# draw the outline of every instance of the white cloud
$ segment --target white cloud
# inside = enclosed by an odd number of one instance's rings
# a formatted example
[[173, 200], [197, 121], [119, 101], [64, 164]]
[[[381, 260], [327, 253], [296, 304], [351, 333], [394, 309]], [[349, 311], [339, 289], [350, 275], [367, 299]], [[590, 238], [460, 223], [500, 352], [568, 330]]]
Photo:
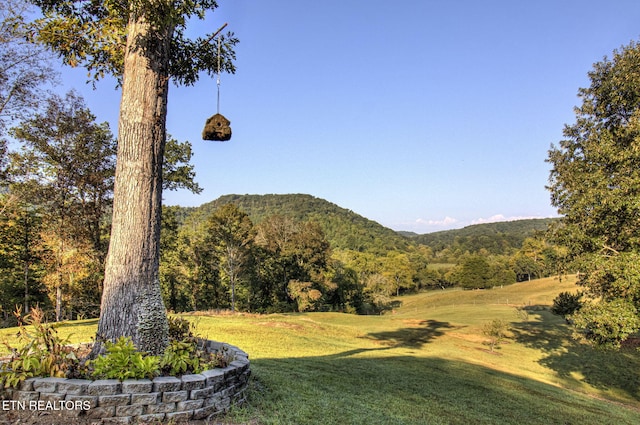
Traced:
[[468, 221], [466, 220], [462, 221], [452, 217], [447, 216], [439, 220], [419, 218], [411, 222], [402, 222], [389, 226], [396, 230], [401, 230], [412, 231], [420, 234], [465, 227], [471, 225], [519, 220], [532, 219], [549, 218], [550, 216], [535, 215], [525, 216], [506, 216], [503, 214], [496, 214], [486, 218], [482, 217]]
[[487, 218], [478, 218], [471, 221], [471, 225], [479, 224], [510, 221], [545, 218], [540, 216], [514, 216], [506, 217], [502, 214], [497, 214]]
[[504, 215], [500, 214], [496, 214], [488, 218], [478, 218], [471, 221], [471, 225], [497, 222], [504, 221], [508, 221], [506, 217]]
[[438, 227], [443, 226], [447, 226], [452, 225], [458, 222], [458, 220], [454, 218], [447, 216], [442, 220], [427, 220], [420, 218], [415, 221], [415, 223], [419, 225], [432, 226], [436, 226]]

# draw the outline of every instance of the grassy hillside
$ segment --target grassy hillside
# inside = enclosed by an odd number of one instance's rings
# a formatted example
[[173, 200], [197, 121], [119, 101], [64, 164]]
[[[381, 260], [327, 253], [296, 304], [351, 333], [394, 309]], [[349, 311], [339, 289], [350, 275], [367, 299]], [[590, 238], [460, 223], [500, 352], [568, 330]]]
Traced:
[[[562, 319], [549, 313], [547, 308], [559, 291], [575, 290], [574, 280], [543, 279], [489, 290], [473, 291], [452, 290], [428, 292], [401, 298], [402, 304], [394, 313], [382, 316], [360, 316], [332, 313], [254, 315], [184, 316], [195, 322], [201, 335], [239, 346], [251, 355], [253, 376], [249, 406], [233, 412], [228, 419], [236, 423], [269, 424], [497, 424], [636, 424], [640, 406], [640, 362], [637, 351], [601, 352], [580, 345], [570, 338], [570, 331]], [[496, 318], [510, 322], [510, 337], [493, 354], [488, 350], [482, 330], [484, 324]], [[61, 328], [60, 333], [74, 332], [74, 340], [86, 340], [95, 330], [95, 321], [73, 322]], [[517, 316], [515, 306], [527, 306], [528, 316]], [[9, 336], [13, 330], [2, 330]]]
[[340, 207], [323, 199], [304, 194], [287, 194], [283, 195], [269, 194], [267, 195], [226, 195], [192, 210], [192, 212], [206, 216], [221, 206], [227, 203], [234, 203], [247, 213], [255, 224], [272, 215], [285, 215], [300, 221], [313, 221], [318, 223], [322, 228], [328, 240], [333, 248], [351, 249], [361, 251], [385, 251], [391, 249], [404, 249], [409, 243], [408, 239], [374, 221], [368, 219], [351, 211]]

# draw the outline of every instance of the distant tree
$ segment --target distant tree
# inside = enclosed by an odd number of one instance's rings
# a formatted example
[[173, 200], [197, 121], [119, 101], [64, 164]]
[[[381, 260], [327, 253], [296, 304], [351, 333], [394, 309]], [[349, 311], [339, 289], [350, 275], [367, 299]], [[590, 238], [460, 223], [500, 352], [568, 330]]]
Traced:
[[547, 244], [545, 240], [541, 238], [535, 238], [529, 237], [524, 240], [522, 246], [519, 251], [523, 256], [531, 260], [533, 267], [533, 273], [529, 274], [529, 278], [531, 278], [532, 274], [536, 277], [541, 277], [545, 268], [544, 259], [545, 261], [545, 251], [547, 247]]
[[[43, 277], [43, 281], [49, 289], [49, 293], [55, 307], [55, 320], [60, 321], [65, 318], [63, 309], [67, 306], [71, 313], [74, 308], [74, 302], [86, 297], [78, 296], [91, 286], [86, 280], [92, 275], [93, 270], [100, 268], [90, 253], [90, 249], [81, 245], [81, 242], [64, 237], [64, 233], [59, 233], [52, 229], [41, 232], [40, 248], [42, 252], [42, 258], [46, 273]], [[99, 298], [95, 298], [92, 303], [97, 306]], [[98, 295], [96, 290], [93, 295]]]
[[99, 124], [95, 122], [95, 117], [86, 106], [83, 99], [73, 91], [62, 97], [55, 95], [48, 98], [45, 103], [45, 111], [23, 122], [12, 130], [13, 135], [22, 145], [21, 151], [12, 153], [10, 170], [11, 192], [25, 201], [42, 206], [50, 225], [57, 225], [59, 233], [63, 232], [72, 238], [88, 242], [98, 256], [102, 258], [106, 252], [104, 220], [104, 214], [111, 204], [115, 161], [115, 140], [106, 122]]
[[[47, 272], [44, 278], [53, 292], [52, 297], [56, 306], [56, 319], [61, 320], [63, 299], [78, 301], [83, 300], [82, 314], [95, 314], [95, 306], [98, 300], [91, 297], [99, 297], [99, 286], [102, 279], [101, 266], [106, 254], [106, 234], [108, 230], [104, 225], [104, 216], [111, 203], [115, 157], [115, 142], [106, 123], [97, 124], [94, 117], [77, 94], [70, 92], [64, 97], [52, 96], [47, 99], [42, 112], [22, 122], [11, 130], [14, 137], [22, 146], [22, 150], [10, 154], [11, 161], [9, 169], [10, 193], [23, 203], [37, 209], [43, 222], [43, 229], [37, 240], [42, 242], [43, 261]], [[78, 290], [72, 295], [69, 291], [73, 286]]]
[[512, 258], [511, 262], [511, 266], [514, 271], [516, 275], [516, 279], [519, 283], [526, 280], [529, 281], [538, 277], [541, 271], [538, 264], [536, 264], [535, 260], [521, 252], [517, 252]]
[[179, 228], [174, 252], [170, 256], [176, 255], [175, 261], [180, 268], [179, 283], [176, 294], [180, 311], [193, 310], [204, 310], [212, 308], [228, 308], [228, 289], [220, 279], [218, 257], [212, 248], [206, 228], [207, 224], [204, 218], [200, 217], [200, 213], [196, 213], [189, 216]]
[[499, 319], [495, 319], [490, 322], [486, 323], [483, 327], [483, 334], [490, 339], [486, 343], [490, 346], [490, 350], [493, 352], [495, 347], [499, 346], [500, 343], [506, 338], [509, 328], [507, 323]]
[[501, 262], [496, 262], [490, 265], [491, 279], [490, 277], [491, 286], [500, 286], [513, 284], [517, 281], [515, 272], [510, 268], [508, 264], [504, 264]]
[[399, 296], [401, 288], [406, 290], [414, 288], [413, 273], [408, 255], [407, 254], [395, 251], [391, 251], [382, 259], [383, 269], [382, 273], [387, 279], [391, 286], [388, 291], [388, 295], [394, 295]]
[[567, 246], [576, 268], [580, 271], [578, 284], [584, 288], [585, 306], [573, 316], [575, 325], [582, 329], [582, 335], [597, 345], [618, 346], [622, 340], [640, 329], [640, 271], [637, 264], [640, 259], [640, 228], [637, 221], [640, 213], [640, 107], [640, 46], [634, 41], [596, 64], [589, 74], [591, 85], [578, 91], [583, 104], [576, 109], [576, 122], [564, 128], [565, 139], [549, 151], [548, 161], [552, 166], [549, 185], [552, 203], [563, 217], [561, 226], [557, 233], [558, 240]]
[[329, 268], [327, 278], [336, 285], [331, 292], [327, 295], [327, 302], [334, 310], [350, 313], [361, 313], [364, 299], [363, 294], [363, 286], [358, 280], [357, 272], [353, 269], [348, 267], [338, 259], [332, 259], [329, 264]]
[[11, 313], [15, 310], [17, 306], [21, 306], [23, 314], [28, 314], [32, 306], [39, 304], [44, 308], [48, 305], [46, 289], [41, 282], [43, 270], [41, 262], [40, 241], [39, 235], [42, 229], [42, 217], [37, 208], [27, 203], [20, 203], [10, 194], [0, 195], [0, 246], [0, 306], [5, 322], [12, 317]]
[[315, 223], [307, 222], [299, 222], [287, 216], [281, 215], [275, 215], [265, 219], [257, 226], [256, 245], [259, 250], [258, 255], [259, 278], [264, 283], [271, 283], [261, 290], [264, 296], [272, 300], [269, 304], [279, 309], [290, 308], [295, 309], [295, 300], [289, 289], [289, 282], [294, 280], [301, 282], [312, 282], [319, 285], [324, 281], [324, 276], [330, 256], [330, 247], [320, 226]]
[[491, 268], [485, 257], [478, 255], [471, 255], [462, 261], [452, 272], [451, 279], [460, 286], [467, 289], [479, 289], [492, 287], [493, 285], [491, 281]]
[[52, 55], [43, 48], [28, 41], [29, 29], [25, 20], [28, 10], [28, 3], [21, 0], [4, 0], [0, 5], [0, 140], [3, 148], [8, 129], [13, 123], [27, 119], [37, 110], [40, 104], [46, 96], [43, 90], [44, 85], [55, 81], [56, 75], [50, 63]]
[[211, 242], [213, 251], [218, 255], [218, 263], [223, 276], [228, 280], [231, 293], [231, 309], [235, 312], [236, 304], [236, 287], [243, 276], [248, 273], [247, 266], [250, 262], [249, 257], [251, 253], [255, 235], [255, 230], [249, 216], [233, 204], [226, 204], [209, 217], [206, 230]]
[[163, 166], [163, 175], [162, 179], [163, 183], [163, 190], [169, 190], [186, 189], [193, 193], [198, 194], [203, 190], [195, 180], [194, 166], [190, 162], [192, 155], [192, 146], [188, 141], [180, 142], [169, 136], [166, 141]]
[[323, 295], [321, 291], [315, 288], [313, 282], [303, 282], [296, 280], [291, 280], [288, 285], [288, 289], [293, 299], [295, 299], [297, 306], [297, 311], [303, 312], [306, 311], [312, 311], [316, 309]]
[[179, 260], [178, 241], [178, 232], [179, 228], [176, 211], [178, 207], [171, 207], [163, 206], [161, 235], [160, 236], [160, 256], [159, 277], [162, 289], [163, 297], [166, 306], [174, 312], [184, 311], [184, 301], [180, 299], [180, 287], [183, 283], [182, 278], [181, 261]]
[[428, 270], [429, 259], [433, 256], [433, 252], [431, 248], [423, 245], [417, 245], [410, 250], [408, 254], [411, 270], [411, 279], [413, 283], [413, 289], [418, 290], [434, 286], [435, 281], [437, 275], [434, 270]]
[[553, 301], [553, 304], [550, 311], [554, 314], [559, 315], [566, 319], [567, 317], [572, 315], [582, 307], [582, 304], [580, 300], [582, 296], [581, 292], [575, 293], [565, 292], [560, 293]]

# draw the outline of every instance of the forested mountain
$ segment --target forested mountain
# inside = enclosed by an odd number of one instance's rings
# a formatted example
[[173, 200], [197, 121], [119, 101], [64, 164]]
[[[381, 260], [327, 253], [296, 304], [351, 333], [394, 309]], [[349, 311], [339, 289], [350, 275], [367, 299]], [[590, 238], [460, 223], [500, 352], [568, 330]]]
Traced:
[[178, 218], [181, 223], [187, 216], [193, 213], [206, 217], [224, 204], [232, 203], [248, 214], [256, 225], [269, 216], [276, 215], [287, 216], [297, 221], [313, 221], [320, 225], [332, 247], [339, 249], [348, 249], [362, 252], [371, 251], [381, 253], [391, 250], [402, 250], [415, 243], [428, 246], [436, 253], [446, 249], [452, 252], [462, 253], [467, 252], [475, 253], [484, 250], [492, 254], [509, 254], [521, 247], [524, 240], [539, 232], [544, 232], [555, 219], [550, 218], [520, 220], [472, 225], [459, 229], [448, 230], [419, 235], [411, 232], [396, 232], [358, 214], [328, 201], [306, 194], [284, 194], [246, 195], [228, 194], [195, 208], [182, 208]]
[[436, 253], [445, 249], [453, 251], [466, 251], [474, 253], [483, 249], [492, 254], [508, 254], [512, 251], [518, 250], [522, 245], [525, 239], [533, 236], [537, 233], [546, 231], [551, 223], [559, 219], [553, 218], [546, 218], [542, 219], [531, 219], [471, 225], [463, 228], [418, 235], [408, 235], [413, 241], [430, 247]]
[[238, 195], [232, 194], [222, 196], [214, 201], [206, 203], [195, 209], [190, 209], [190, 214], [201, 214], [203, 218], [209, 215], [224, 204], [232, 203], [248, 214], [254, 224], [258, 224], [266, 218], [275, 215], [287, 216], [297, 221], [305, 222], [310, 221], [319, 224], [332, 248], [383, 253], [390, 250], [403, 250], [410, 244], [409, 240], [396, 232], [362, 216], [323, 199], [305, 194], [277, 194], [255, 195]]

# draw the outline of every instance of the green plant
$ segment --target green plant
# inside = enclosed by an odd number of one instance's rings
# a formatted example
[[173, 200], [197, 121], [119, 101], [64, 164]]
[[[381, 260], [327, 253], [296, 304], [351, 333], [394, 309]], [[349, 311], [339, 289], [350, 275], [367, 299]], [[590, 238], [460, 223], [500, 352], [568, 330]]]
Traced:
[[582, 307], [581, 299], [582, 295], [580, 292], [576, 293], [565, 292], [561, 292], [553, 301], [553, 305], [550, 311], [555, 314], [561, 316], [566, 319], [568, 315], [569, 316], [573, 314], [577, 311]]
[[121, 337], [114, 343], [109, 341], [105, 343], [106, 351], [106, 355], [100, 356], [91, 362], [94, 369], [93, 373], [93, 377], [107, 379], [120, 379], [118, 380], [133, 379], [152, 378], [158, 375], [160, 367], [160, 361], [159, 357], [145, 354], [137, 350], [130, 338]]
[[485, 324], [483, 328], [483, 334], [489, 338], [487, 343], [490, 347], [490, 349], [493, 353], [495, 347], [497, 347], [500, 343], [506, 336], [508, 329], [507, 323], [499, 319], [495, 319], [490, 322]]
[[160, 361], [160, 367], [163, 372], [172, 375], [180, 375], [188, 372], [193, 373], [198, 373], [202, 371], [201, 364], [201, 357], [198, 352], [196, 343], [183, 340], [181, 341], [171, 341]]
[[194, 337], [193, 330], [194, 326], [191, 322], [186, 319], [182, 318], [178, 316], [168, 316], [169, 334], [169, 339], [172, 341], [180, 341], [185, 339]]
[[18, 320], [19, 325], [18, 340], [25, 343], [18, 350], [5, 341], [4, 344], [12, 354], [10, 360], [0, 366], [0, 382], [5, 387], [14, 387], [27, 378], [36, 376], [45, 377], [64, 377], [70, 369], [77, 368], [79, 361], [77, 350], [69, 346], [69, 339], [60, 337], [53, 325], [44, 322], [44, 312], [37, 307], [32, 309], [30, 314], [22, 318], [20, 308], [13, 313]]
[[640, 318], [637, 314], [637, 309], [632, 303], [619, 299], [611, 301], [601, 302], [597, 304], [589, 303], [585, 304], [578, 312], [570, 317], [575, 326], [574, 337], [580, 340], [585, 340], [590, 343], [601, 349], [619, 349], [622, 341], [624, 341], [636, 332], [640, 325]]
[[211, 354], [211, 359], [209, 364], [209, 368], [219, 367], [222, 368], [226, 367], [230, 364], [229, 358], [228, 347], [223, 346], [221, 350]]

